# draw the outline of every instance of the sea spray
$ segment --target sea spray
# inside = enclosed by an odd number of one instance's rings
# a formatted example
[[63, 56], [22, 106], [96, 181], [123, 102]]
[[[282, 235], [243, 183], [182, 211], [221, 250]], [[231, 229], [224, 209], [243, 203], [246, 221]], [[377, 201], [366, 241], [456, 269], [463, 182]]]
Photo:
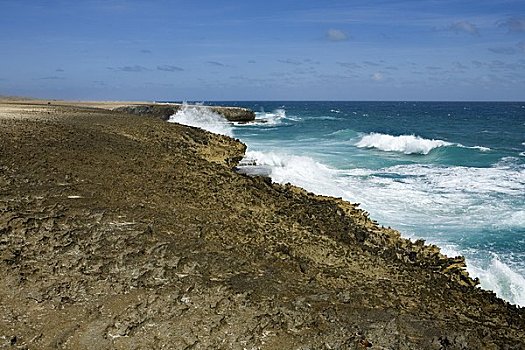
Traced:
[[254, 121], [249, 123], [234, 123], [238, 127], [246, 126], [251, 127], [255, 126], [274, 127], [280, 125], [288, 119], [293, 120], [295, 119], [286, 115], [286, 110], [283, 108], [278, 108], [270, 112], [265, 112], [264, 110], [255, 113], [256, 117]]
[[277, 109], [272, 112], [264, 112], [256, 113], [256, 121], [259, 121], [267, 124], [268, 125], [277, 125], [281, 123], [286, 117], [286, 113], [285, 109], [281, 108], [280, 108], [278, 109]]
[[168, 122], [177, 123], [200, 128], [211, 132], [228, 136], [233, 136], [233, 129], [229, 122], [221, 115], [212, 111], [211, 109], [204, 106], [196, 106], [183, 104], [180, 110], [169, 118]]
[[494, 253], [487, 267], [478, 267], [476, 263], [467, 264], [467, 269], [471, 275], [478, 276], [481, 282], [481, 287], [493, 291], [499, 296], [517, 305], [525, 306], [525, 278], [511, 269], [508, 265], [501, 261], [499, 256]]
[[334, 182], [337, 177], [336, 173], [337, 171], [321, 163], [316, 161], [310, 157], [284, 154], [277, 152], [269, 152], [247, 151], [245, 159], [251, 160], [251, 164], [255, 164], [267, 170], [266, 172], [275, 182], [282, 183], [290, 182], [306, 189], [334, 196], [341, 196], [342, 192], [340, 188]]

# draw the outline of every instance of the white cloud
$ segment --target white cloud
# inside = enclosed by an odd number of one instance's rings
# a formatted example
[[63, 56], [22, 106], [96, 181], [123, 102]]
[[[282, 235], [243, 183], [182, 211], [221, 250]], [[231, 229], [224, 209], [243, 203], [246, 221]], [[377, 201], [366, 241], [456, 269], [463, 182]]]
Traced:
[[278, 61], [278, 62], [286, 64], [295, 65], [301, 65], [302, 63], [302, 62], [292, 59], [287, 59], [283, 60], [281, 59], [279, 60]]
[[499, 22], [499, 26], [503, 28], [507, 28], [509, 32], [525, 32], [525, 17], [511, 17], [506, 20]]
[[520, 42], [516, 45], [518, 48], [519, 49], [524, 52], [525, 52], [525, 41], [522, 41]]
[[383, 74], [379, 72], [375, 72], [372, 76], [372, 80], [376, 81], [380, 81], [384, 79], [384, 78]]
[[369, 61], [365, 61], [362, 63], [368, 66], [380, 66], [380, 64], [375, 62]]
[[109, 70], [125, 72], [141, 72], [148, 71], [149, 69], [145, 67], [138, 65], [133, 65], [135, 66], [131, 66], [113, 67], [108, 67]]
[[453, 62], [453, 68], [457, 70], [464, 70], [469, 68], [460, 62], [456, 61], [457, 62]]
[[512, 55], [516, 53], [516, 51], [514, 48], [510, 47], [497, 47], [495, 48], [488, 48], [488, 50], [494, 53], [499, 54], [508, 55]]
[[344, 41], [348, 40], [349, 36], [344, 32], [342, 30], [336, 29], [329, 29], [326, 33], [326, 37], [329, 41], [333, 41], [335, 42], [340, 41]]
[[358, 69], [363, 68], [360, 65], [353, 62], [335, 62], [339, 65], [345, 68], [352, 69]]
[[170, 65], [159, 65], [158, 67], [157, 65], [157, 70], [169, 72], [184, 71], [184, 69], [176, 66]]
[[476, 36], [479, 36], [479, 32], [477, 26], [467, 21], [460, 21], [454, 23], [447, 27], [447, 29], [456, 33], [457, 34], [462, 32]]
[[215, 66], [222, 67], [226, 67], [226, 65], [224, 63], [216, 61], [207, 61], [208, 64]]

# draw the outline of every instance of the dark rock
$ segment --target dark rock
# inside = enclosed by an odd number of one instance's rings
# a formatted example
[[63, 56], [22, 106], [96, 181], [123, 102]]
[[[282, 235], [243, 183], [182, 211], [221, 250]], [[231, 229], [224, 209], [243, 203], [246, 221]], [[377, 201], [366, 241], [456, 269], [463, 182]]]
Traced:
[[[179, 104], [151, 104], [149, 105], [131, 105], [117, 108], [114, 110], [132, 114], [146, 116], [152, 116], [164, 120], [168, 120], [170, 116], [178, 112], [183, 106]], [[201, 106], [195, 105], [190, 108], [206, 108], [221, 115], [230, 122], [249, 122], [255, 120], [255, 113], [249, 109], [238, 107], [205, 106]]]
[[211, 110], [225, 117], [228, 121], [235, 122], [249, 122], [255, 120], [255, 114], [253, 111], [246, 108], [236, 107], [228, 107], [212, 106], [214, 107], [209, 107]]
[[154, 117], [159, 118], [166, 121], [180, 109], [181, 105], [161, 105], [153, 104], [151, 105], [133, 105], [115, 108], [114, 110], [123, 112], [125, 113], [138, 115], [143, 116], [150, 116]]

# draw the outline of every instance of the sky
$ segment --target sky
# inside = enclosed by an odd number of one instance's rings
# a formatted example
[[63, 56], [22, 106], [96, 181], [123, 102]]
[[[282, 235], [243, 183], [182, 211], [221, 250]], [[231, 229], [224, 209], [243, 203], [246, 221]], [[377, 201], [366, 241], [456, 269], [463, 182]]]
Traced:
[[30, 96], [44, 98], [96, 100], [152, 100], [189, 101], [234, 100], [325, 100], [525, 101], [525, 0], [267, 0], [263, 1], [235, 0], [0, 0], [0, 95]]

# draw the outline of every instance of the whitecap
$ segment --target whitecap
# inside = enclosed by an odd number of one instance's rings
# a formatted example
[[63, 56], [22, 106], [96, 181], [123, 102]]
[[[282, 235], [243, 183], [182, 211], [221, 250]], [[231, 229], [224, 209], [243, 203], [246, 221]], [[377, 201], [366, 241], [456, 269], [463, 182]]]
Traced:
[[339, 118], [332, 116], [320, 116], [315, 118], [317, 120], [339, 120]]
[[457, 146], [468, 148], [471, 149], [475, 149], [480, 151], [481, 152], [490, 152], [491, 150], [491, 148], [482, 146], [476, 146], [468, 147], [460, 145]]
[[286, 110], [283, 108], [279, 108], [271, 112], [263, 112], [258, 114], [256, 120], [258, 119], [263, 121], [268, 125], [276, 125], [281, 123], [286, 116]]
[[371, 133], [364, 136], [354, 145], [359, 148], [373, 148], [388, 152], [398, 152], [406, 154], [421, 154], [425, 155], [434, 149], [440, 147], [450, 146], [455, 144], [441, 140], [426, 139], [419, 136], [411, 135], [404, 135], [396, 136], [378, 133]]
[[284, 119], [288, 119], [293, 121], [297, 119], [286, 115], [286, 110], [283, 108], [278, 108], [271, 112], [267, 112], [263, 111], [255, 113], [256, 117], [254, 121], [247, 123], [235, 123], [235, 126], [241, 126], [239, 127], [248, 126], [271, 126], [269, 127], [277, 126], [283, 123]]

